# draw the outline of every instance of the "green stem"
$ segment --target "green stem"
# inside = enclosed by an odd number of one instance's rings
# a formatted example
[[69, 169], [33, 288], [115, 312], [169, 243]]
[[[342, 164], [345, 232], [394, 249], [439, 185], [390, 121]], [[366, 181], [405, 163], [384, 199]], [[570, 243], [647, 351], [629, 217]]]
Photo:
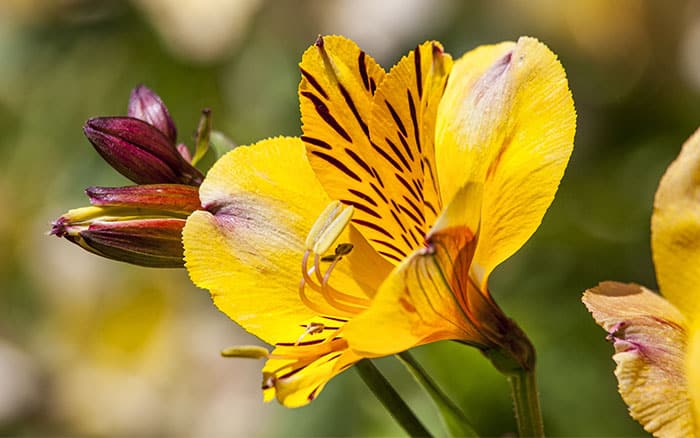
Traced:
[[544, 432], [534, 368], [528, 370], [520, 370], [509, 375], [508, 379], [511, 385], [517, 424], [520, 437], [544, 437]]
[[365, 383], [393, 417], [410, 436], [415, 437], [428, 437], [432, 436], [388, 381], [374, 365], [370, 360], [366, 359], [360, 361], [356, 364], [356, 368]]
[[407, 350], [397, 355], [417, 381], [419, 382], [430, 396], [436, 405], [441, 415], [441, 417], [448, 431], [454, 436], [478, 436], [467, 418], [460, 408], [440, 389], [425, 370]]

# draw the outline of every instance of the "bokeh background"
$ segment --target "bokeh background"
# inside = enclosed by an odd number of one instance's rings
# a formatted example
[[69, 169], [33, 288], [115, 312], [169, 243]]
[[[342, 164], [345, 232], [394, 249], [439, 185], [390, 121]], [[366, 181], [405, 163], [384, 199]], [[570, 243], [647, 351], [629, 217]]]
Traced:
[[[87, 185], [123, 185], [126, 181], [101, 160], [81, 133], [82, 124], [90, 116], [124, 114], [131, 87], [143, 82], [161, 94], [178, 126], [181, 140], [190, 143], [201, 108], [212, 108], [215, 127], [242, 145], [277, 134], [300, 135], [297, 89], [300, 54], [321, 34], [343, 34], [354, 39], [387, 68], [424, 39], [439, 39], [454, 57], [477, 45], [532, 35], [547, 43], [559, 56], [567, 71], [578, 112], [578, 129], [573, 157], [556, 199], [535, 237], [492, 276], [492, 294], [532, 338], [539, 355], [538, 374], [547, 433], [558, 436], [644, 435], [642, 428], [629, 418], [615, 386], [611, 348], [580, 302], [581, 291], [603, 280], [633, 281], [656, 287], [649, 245], [649, 223], [654, 192], [662, 172], [700, 122], [700, 4], [690, 1], [655, 2], [636, 0], [507, 0], [475, 2], [452, 0], [327, 0], [305, 1], [237, 0], [1, 0], [0, 11], [0, 435], [88, 436], [205, 436], [396, 435], [402, 433], [351, 369], [332, 381], [312, 405], [294, 411], [260, 401], [260, 362], [220, 358], [219, 350], [231, 345], [257, 342], [215, 309], [206, 292], [192, 286], [183, 270], [150, 270], [100, 259], [46, 233], [52, 220], [69, 208], [87, 204], [82, 191]], [[507, 383], [479, 353], [451, 342], [417, 348], [416, 356], [471, 417], [483, 435], [504, 436], [515, 430]], [[429, 426], [438, 427], [435, 411], [402, 367], [389, 357], [378, 363]]]

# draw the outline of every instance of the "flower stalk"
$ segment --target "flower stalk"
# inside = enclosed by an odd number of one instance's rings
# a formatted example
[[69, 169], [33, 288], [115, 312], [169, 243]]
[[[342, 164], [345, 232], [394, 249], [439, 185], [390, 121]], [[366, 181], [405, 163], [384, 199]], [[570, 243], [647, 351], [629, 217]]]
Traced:
[[539, 397], [537, 390], [535, 371], [536, 356], [534, 347], [528, 337], [516, 323], [503, 315], [501, 321], [501, 335], [493, 342], [500, 347], [482, 351], [492, 363], [496, 369], [506, 376], [511, 386], [511, 390], [519, 436], [524, 437], [543, 437], [544, 433]]
[[408, 351], [397, 354], [399, 359], [406, 367], [416, 380], [427, 392], [437, 407], [445, 427], [451, 436], [478, 436], [471, 423], [463, 412], [439, 387], [424, 369]]
[[544, 437], [544, 431], [534, 368], [529, 370], [522, 369], [508, 376], [512, 391], [516, 419], [518, 428], [519, 436], [524, 437]]
[[413, 437], [421, 437], [432, 436], [388, 381], [370, 360], [365, 359], [357, 362], [356, 367], [360, 376], [364, 382], [404, 430], [408, 434]]

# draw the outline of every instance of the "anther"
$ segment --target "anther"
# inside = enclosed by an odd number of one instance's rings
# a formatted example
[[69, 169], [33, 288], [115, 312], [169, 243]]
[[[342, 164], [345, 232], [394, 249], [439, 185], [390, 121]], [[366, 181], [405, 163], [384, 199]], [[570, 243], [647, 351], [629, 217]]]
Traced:
[[343, 243], [338, 245], [335, 249], [335, 255], [339, 257], [345, 256], [351, 252], [353, 248], [354, 247], [352, 243]]
[[277, 379], [274, 373], [264, 372], [263, 375], [262, 389], [264, 390], [269, 389], [274, 387]]
[[321, 257], [321, 262], [333, 262], [337, 261], [344, 256], [350, 253], [354, 246], [350, 243], [343, 243], [338, 245], [335, 249], [334, 254], [328, 255]]
[[298, 346], [301, 341], [308, 335], [312, 335], [322, 333], [325, 328], [325, 324], [312, 322], [308, 325], [306, 329], [299, 338], [295, 341], [295, 346]]

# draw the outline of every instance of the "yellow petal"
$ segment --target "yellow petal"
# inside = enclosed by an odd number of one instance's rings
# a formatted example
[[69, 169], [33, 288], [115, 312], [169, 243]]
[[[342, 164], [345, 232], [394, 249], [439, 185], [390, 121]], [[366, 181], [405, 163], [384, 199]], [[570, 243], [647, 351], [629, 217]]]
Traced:
[[[424, 343], [445, 339], [455, 339], [483, 347], [490, 346], [483, 333], [484, 325], [492, 324], [492, 306], [485, 296], [478, 292], [468, 277], [475, 244], [474, 233], [463, 216], [453, 221], [451, 215], [456, 214], [456, 210], [448, 208], [444, 216], [438, 221], [439, 226], [431, 234], [426, 248], [418, 250], [396, 267], [379, 289], [370, 308], [347, 323], [342, 333], [353, 351], [368, 356], [381, 356], [396, 353]], [[469, 186], [459, 192], [457, 199], [478, 200], [480, 186]], [[464, 205], [461, 201], [453, 205], [459, 206]]]
[[[220, 159], [209, 172], [200, 189], [200, 198], [206, 211], [197, 211], [190, 216], [183, 232], [186, 266], [194, 283], [212, 293], [214, 303], [225, 313], [247, 330], [269, 343], [294, 342], [305, 330], [300, 324], [318, 314], [300, 301], [299, 286], [302, 275], [301, 264], [305, 249], [305, 240], [317, 217], [330, 201], [318, 182], [307, 160], [303, 143], [298, 138], [278, 138], [262, 141], [252, 146], [236, 148]], [[355, 249], [338, 264], [331, 278], [333, 286], [349, 295], [366, 298], [372, 295], [391, 266], [374, 252], [358, 232], [345, 230], [339, 241], [352, 243]], [[335, 309], [327, 304], [328, 315], [333, 316]]]
[[700, 130], [686, 142], [679, 156], [669, 167], [662, 179], [657, 190], [652, 218], [652, 251], [658, 281], [661, 293], [687, 316], [692, 317], [700, 312]]
[[480, 238], [474, 262], [483, 270], [480, 287], [486, 290], [486, 281], [493, 268], [517, 251], [537, 228], [557, 189], [572, 150], [575, 127], [575, 113], [564, 70], [554, 55], [545, 45], [531, 38], [520, 38], [518, 42], [478, 48], [456, 61], [444, 96], [439, 108], [436, 135], [436, 159], [443, 199], [447, 200], [467, 181], [484, 182], [484, 192]]
[[617, 364], [615, 374], [618, 380], [620, 393], [629, 407], [630, 415], [641, 423], [648, 432], [660, 437], [689, 437], [694, 435], [693, 415], [686, 377], [687, 324], [683, 314], [670, 303], [658, 295], [638, 285], [609, 282], [604, 282], [584, 294], [583, 301], [599, 325], [609, 332], [609, 337], [614, 343], [616, 353], [613, 358]]
[[432, 156], [435, 113], [452, 62], [437, 43], [427, 42], [406, 55], [386, 77], [380, 67], [350, 40], [334, 36], [321, 38], [304, 55], [301, 62], [302, 78], [299, 88], [303, 126], [303, 139], [307, 146], [310, 162], [323, 186], [330, 196], [356, 208], [353, 222], [378, 252], [395, 264], [423, 243], [423, 238], [440, 207]]
[[[274, 398], [287, 407], [293, 408], [303, 406], [314, 400], [332, 377], [347, 369], [361, 358], [347, 349], [347, 345], [341, 350], [332, 350], [318, 357], [310, 358], [301, 358], [297, 360], [283, 359], [272, 359], [268, 360], [263, 370], [263, 386], [265, 402]], [[272, 355], [284, 353], [284, 346], [272, 352]]]
[[376, 247], [401, 260], [413, 250], [422, 245], [426, 234], [442, 208], [434, 159], [434, 133], [437, 110], [452, 64], [452, 58], [443, 52], [442, 46], [438, 42], [430, 41], [420, 45], [399, 61], [387, 75], [375, 94], [369, 128], [374, 147], [378, 149], [372, 155], [380, 178], [384, 183], [383, 191], [388, 201], [382, 199], [385, 213], [391, 215], [387, 226], [395, 238], [390, 241], [402, 251]]
[[510, 41], [495, 45], [481, 46], [465, 54], [454, 62], [450, 78], [439, 106], [437, 115], [435, 148], [437, 169], [439, 173], [441, 195], [443, 200], [448, 201], [466, 181], [477, 181], [485, 178], [479, 174], [483, 174], [496, 153], [492, 144], [505, 137], [500, 127], [508, 116], [507, 109], [508, 75], [503, 72], [510, 63], [505, 63], [505, 57], [514, 50], [515, 44]]

